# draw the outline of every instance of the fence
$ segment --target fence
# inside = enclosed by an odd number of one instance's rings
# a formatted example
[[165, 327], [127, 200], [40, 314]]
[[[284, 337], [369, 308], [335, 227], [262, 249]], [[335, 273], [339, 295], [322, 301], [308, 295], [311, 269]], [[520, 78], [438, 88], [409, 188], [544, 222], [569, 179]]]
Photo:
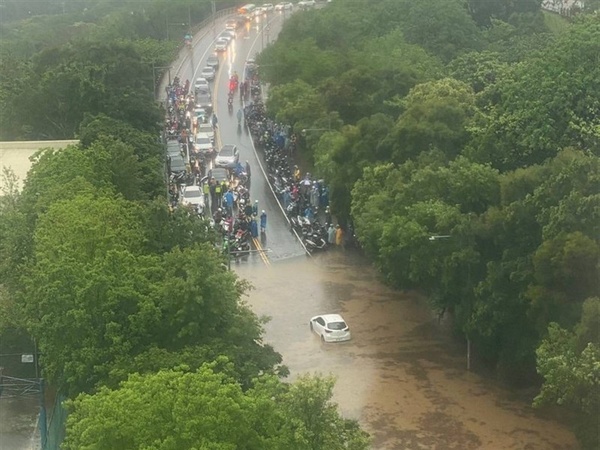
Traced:
[[[59, 450], [65, 436], [65, 429], [67, 414], [67, 412], [62, 403], [67, 399], [58, 391], [55, 396], [53, 407], [47, 414], [48, 418], [47, 423], [46, 440], [42, 439], [42, 450]], [[41, 413], [39, 419], [39, 429], [43, 432], [44, 421], [47, 419], [43, 417]]]

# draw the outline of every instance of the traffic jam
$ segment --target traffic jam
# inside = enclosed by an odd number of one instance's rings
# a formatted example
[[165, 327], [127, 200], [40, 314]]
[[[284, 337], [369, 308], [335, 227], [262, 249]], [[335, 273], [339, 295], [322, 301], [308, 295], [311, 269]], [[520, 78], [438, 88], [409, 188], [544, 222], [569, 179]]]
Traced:
[[[222, 238], [216, 245], [223, 245], [223, 250], [236, 258], [246, 256], [252, 251], [251, 243], [260, 248], [258, 239], [266, 233], [267, 223], [266, 211], [258, 209], [258, 200], [250, 199], [250, 191], [252, 168], [247, 161], [240, 161], [240, 152], [235, 144], [221, 142], [218, 118], [213, 106], [213, 93], [211, 88], [220, 64], [219, 54], [224, 52], [235, 38], [237, 31], [259, 14], [289, 9], [288, 2], [275, 5], [266, 4], [258, 8], [250, 4], [238, 9], [238, 15], [226, 21], [225, 28], [215, 41], [213, 53], [209, 55], [196, 80], [183, 82], [177, 76], [166, 88], [166, 113], [165, 136], [169, 193], [169, 203], [172, 210], [183, 208], [190, 214], [208, 220]], [[340, 242], [341, 229], [333, 224], [328, 204], [328, 189], [323, 180], [312, 179], [309, 173], [301, 174], [292, 157], [297, 139], [288, 126], [276, 123], [267, 117], [262, 100], [262, 91], [256, 63], [253, 59], [247, 59], [242, 74], [232, 72], [226, 84], [228, 114], [237, 119], [238, 135], [244, 129], [250, 133], [255, 147], [260, 153], [268, 174], [268, 180], [292, 227], [308, 252], [321, 250]], [[186, 45], [191, 45], [191, 38], [186, 34]]]

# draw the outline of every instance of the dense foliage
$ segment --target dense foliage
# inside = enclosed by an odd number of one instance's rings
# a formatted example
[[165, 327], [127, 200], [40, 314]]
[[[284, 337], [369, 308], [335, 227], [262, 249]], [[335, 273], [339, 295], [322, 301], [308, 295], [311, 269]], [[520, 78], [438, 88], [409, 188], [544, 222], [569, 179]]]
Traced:
[[[583, 321], [598, 328], [598, 302], [589, 299], [599, 296], [600, 152], [600, 15], [581, 15], [556, 27], [556, 18], [540, 11], [541, 1], [382, 0], [369, 2], [334, 2], [325, 9], [298, 14], [290, 18], [278, 41], [259, 56], [263, 75], [271, 84], [268, 110], [297, 129], [326, 129], [300, 139], [306, 159], [314, 163], [316, 173], [329, 181], [332, 210], [343, 225], [352, 223], [359, 243], [392, 286], [413, 287], [426, 291], [434, 308], [452, 314], [456, 332], [471, 340], [478, 358], [497, 368], [502, 376], [520, 384], [536, 381], [535, 368], [545, 381], [537, 404], [557, 402], [574, 410], [578, 417], [597, 417], [600, 371], [598, 335], [568, 331]], [[599, 430], [586, 420], [587, 431], [577, 430], [585, 445], [596, 449]]]
[[174, 450], [197, 448], [220, 449], [277, 450], [281, 449], [318, 450], [325, 448], [335, 450], [359, 450], [368, 448], [368, 436], [357, 427], [355, 422], [342, 419], [331, 401], [333, 380], [305, 377], [288, 386], [272, 376], [264, 376], [256, 380], [250, 389], [244, 390], [228, 373], [227, 361], [222, 359], [210, 365], [204, 364], [195, 373], [182, 369], [163, 371], [150, 375], [132, 375], [115, 390], [104, 388], [95, 395], [82, 395], [70, 404], [73, 413], [69, 416], [65, 449], [92, 449], [101, 450], [147, 448]]
[[[301, 449], [340, 448], [367, 449], [368, 440], [355, 421], [342, 420], [331, 400], [333, 380], [316, 378], [302, 379], [290, 386], [278, 379], [287, 374], [280, 355], [262, 341], [264, 318], [257, 317], [243, 300], [251, 286], [226, 269], [209, 223], [184, 208], [168, 209], [166, 197], [164, 147], [160, 140], [163, 112], [155, 100], [155, 84], [189, 24], [169, 35], [169, 20], [200, 22], [211, 8], [211, 1], [49, 1], [41, 2], [2, 2], [0, 56], [0, 139], [79, 139], [79, 143], [60, 150], [42, 149], [32, 159], [32, 165], [20, 192], [14, 174], [4, 171], [0, 201], [0, 342], [5, 345], [37, 343], [44, 378], [73, 400], [67, 448], [150, 448], [160, 439], [162, 448], [296, 448]], [[230, 7], [234, 2], [222, 1], [218, 8]], [[162, 420], [167, 407], [171, 420]]]

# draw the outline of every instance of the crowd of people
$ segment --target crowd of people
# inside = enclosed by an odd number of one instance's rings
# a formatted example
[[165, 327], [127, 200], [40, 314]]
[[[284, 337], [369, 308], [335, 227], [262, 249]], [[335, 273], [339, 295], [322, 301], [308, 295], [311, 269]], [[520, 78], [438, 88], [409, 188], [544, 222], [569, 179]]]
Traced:
[[[195, 150], [193, 141], [194, 133], [200, 122], [209, 123], [216, 132], [218, 122], [215, 114], [207, 111], [203, 114], [198, 114], [189, 82], [182, 84], [176, 79], [166, 87], [167, 99], [166, 140], [178, 140], [182, 157], [187, 158], [186, 173], [170, 174], [171, 206], [178, 207], [183, 187], [194, 185], [200, 186], [202, 193], [203, 215], [211, 220], [216, 230], [222, 235], [223, 248], [235, 256], [249, 253], [251, 239], [266, 235], [267, 227], [267, 215], [265, 210], [258, 209], [258, 200], [252, 201], [250, 197], [251, 168], [248, 162], [227, 170], [227, 176], [218, 182], [206, 168], [207, 162]], [[243, 110], [238, 111], [238, 125], [244, 121], [253, 138], [256, 147], [263, 152], [269, 175], [269, 181], [291, 223], [310, 251], [336, 245], [342, 245], [344, 241], [344, 230], [334, 222], [329, 205], [329, 189], [324, 180], [315, 178], [309, 173], [302, 174], [298, 166], [293, 163], [298, 138], [289, 126], [279, 123], [268, 118], [261, 97], [261, 88], [255, 64], [251, 61], [245, 68], [244, 81], [239, 81], [236, 74], [232, 76], [228, 87], [231, 98], [237, 93], [250, 101]]]

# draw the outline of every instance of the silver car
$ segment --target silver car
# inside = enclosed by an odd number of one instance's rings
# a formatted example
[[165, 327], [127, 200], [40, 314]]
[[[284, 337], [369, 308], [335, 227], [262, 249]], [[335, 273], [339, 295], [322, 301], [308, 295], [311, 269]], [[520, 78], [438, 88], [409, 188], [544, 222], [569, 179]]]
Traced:
[[239, 152], [236, 146], [231, 144], [223, 146], [217, 155], [215, 159], [215, 166], [218, 167], [231, 168], [235, 168], [239, 161]]
[[218, 52], [223, 52], [227, 50], [228, 42], [226, 39], [221, 38], [217, 40], [215, 46], [215, 51]]
[[212, 67], [207, 66], [202, 69], [201, 74], [202, 77], [209, 81], [213, 81], [215, 77], [215, 71], [213, 67]]
[[215, 69], [216, 70], [218, 69], [219, 65], [219, 60], [218, 56], [214, 55], [209, 55], [206, 62], [206, 65]]

